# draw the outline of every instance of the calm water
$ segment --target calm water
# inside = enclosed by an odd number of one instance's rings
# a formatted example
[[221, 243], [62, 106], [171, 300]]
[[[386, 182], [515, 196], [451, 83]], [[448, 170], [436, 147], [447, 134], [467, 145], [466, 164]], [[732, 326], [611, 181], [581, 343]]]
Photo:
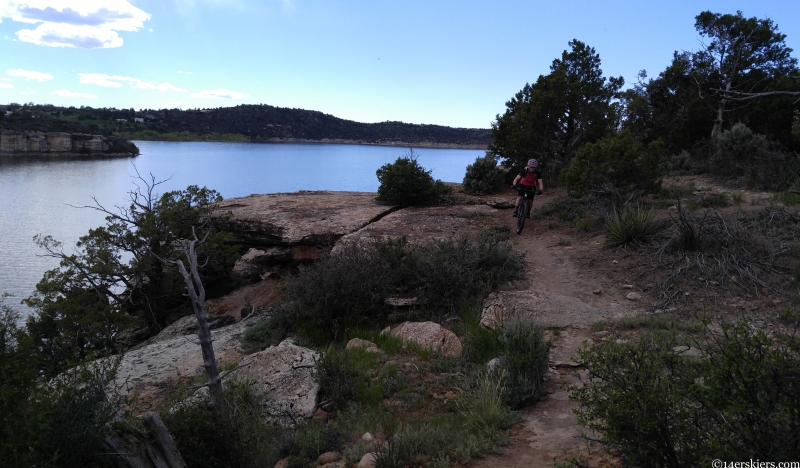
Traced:
[[[18, 302], [33, 291], [43, 272], [58, 265], [54, 259], [40, 256], [41, 252], [31, 239], [37, 234], [50, 235], [63, 243], [65, 252], [71, 252], [75, 241], [89, 229], [103, 224], [105, 218], [97, 211], [72, 207], [91, 205], [93, 196], [106, 207], [127, 206], [126, 198], [137, 169], [143, 175], [153, 174], [159, 180], [168, 179], [159, 192], [181, 189], [193, 184], [215, 189], [227, 199], [257, 193], [291, 192], [302, 190], [376, 191], [379, 185], [375, 173], [378, 168], [404, 154], [405, 148], [354, 145], [302, 144], [257, 144], [189, 142], [136, 142], [142, 154], [135, 158], [100, 160], [24, 160], [17, 158], [0, 158], [0, 292], [13, 295], [6, 303], [25, 313], [29, 312]], [[417, 150], [420, 164], [432, 172], [433, 177], [444, 181], [461, 182], [467, 165], [483, 154], [482, 150], [423, 149]]]

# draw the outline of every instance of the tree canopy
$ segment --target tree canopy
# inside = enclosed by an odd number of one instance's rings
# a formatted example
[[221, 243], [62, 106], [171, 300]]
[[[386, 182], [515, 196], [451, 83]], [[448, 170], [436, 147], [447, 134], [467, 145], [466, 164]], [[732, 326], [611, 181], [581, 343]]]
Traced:
[[492, 129], [493, 142], [489, 146], [490, 152], [508, 166], [522, 166], [528, 158], [539, 158], [546, 177], [554, 175], [562, 168], [568, 165], [578, 148], [585, 143], [596, 141], [617, 124], [618, 110], [613, 100], [624, 84], [623, 77], [604, 78], [600, 65], [600, 57], [593, 48], [578, 40], [569, 41], [570, 49], [563, 52], [561, 57], [552, 61], [549, 75], [540, 75], [534, 84], [526, 84], [506, 105], [507, 109], [502, 116], [498, 115]]

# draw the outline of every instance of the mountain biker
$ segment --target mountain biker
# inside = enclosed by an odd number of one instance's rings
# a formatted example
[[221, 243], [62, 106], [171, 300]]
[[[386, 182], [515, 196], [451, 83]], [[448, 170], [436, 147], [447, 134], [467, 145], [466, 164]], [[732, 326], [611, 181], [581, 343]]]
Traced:
[[[526, 165], [515, 178], [512, 184], [512, 188], [516, 189], [518, 193], [518, 196], [516, 200], [513, 216], [517, 218], [517, 210], [521, 204], [524, 193], [527, 190], [531, 191], [535, 190], [538, 183], [538, 191], [536, 191], [536, 195], [542, 195], [544, 190], [542, 175], [538, 168], [538, 161], [535, 159], [529, 159]], [[526, 215], [530, 218], [530, 212]]]

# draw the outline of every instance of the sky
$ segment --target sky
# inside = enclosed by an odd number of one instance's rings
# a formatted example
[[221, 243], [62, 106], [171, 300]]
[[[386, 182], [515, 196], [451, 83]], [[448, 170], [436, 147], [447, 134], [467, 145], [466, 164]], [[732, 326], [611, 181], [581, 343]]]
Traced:
[[505, 108], [505, 103], [528, 82], [534, 82], [575, 38], [588, 44], [600, 55], [604, 76], [623, 76], [629, 85], [635, 83], [640, 69], [654, 77], [670, 63], [674, 51], [700, 49], [702, 39], [694, 29], [694, 17], [703, 10], [772, 19], [800, 58], [800, 0], [661, 1], [385, 0], [0, 0], [0, 104], [25, 103], [124, 108], [210, 108], [262, 103], [275, 106], [313, 110], [360, 122], [398, 121], [486, 129]]

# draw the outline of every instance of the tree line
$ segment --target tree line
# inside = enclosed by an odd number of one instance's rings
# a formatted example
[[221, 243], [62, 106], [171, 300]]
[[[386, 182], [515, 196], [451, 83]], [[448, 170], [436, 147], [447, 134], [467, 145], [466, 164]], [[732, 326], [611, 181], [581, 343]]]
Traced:
[[[665, 69], [652, 78], [642, 69], [637, 82], [628, 90], [622, 77], [603, 76], [600, 57], [594, 48], [578, 40], [573, 40], [559, 58], [553, 60], [549, 73], [526, 85], [507, 102], [505, 111], [493, 124], [489, 154], [508, 167], [521, 167], [530, 157], [539, 159], [546, 177], [576, 186], [575, 195], [606, 182], [631, 185], [639, 175], [635, 167], [621, 168], [617, 160], [626, 159], [643, 169], [649, 167], [655, 176], [674, 170], [696, 172], [710, 171], [740, 178], [742, 183], [767, 188], [779, 188], [797, 179], [799, 168], [797, 153], [800, 149], [800, 74], [797, 61], [776, 24], [769, 19], [746, 17], [740, 10], [734, 14], [722, 14], [705, 11], [695, 17], [695, 28], [703, 42], [698, 51], [676, 51]], [[783, 166], [783, 174], [748, 174], [762, 165]], [[720, 139], [735, 140], [727, 152], [719, 157]], [[738, 136], [725, 135], [738, 125]], [[591, 168], [605, 165], [605, 174]]]

